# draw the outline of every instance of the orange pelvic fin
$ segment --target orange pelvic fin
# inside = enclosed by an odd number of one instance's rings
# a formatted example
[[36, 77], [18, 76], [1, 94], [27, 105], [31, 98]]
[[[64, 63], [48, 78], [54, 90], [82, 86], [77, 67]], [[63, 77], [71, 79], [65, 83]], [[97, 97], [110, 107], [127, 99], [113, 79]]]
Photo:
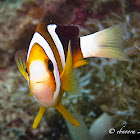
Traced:
[[29, 96], [30, 98], [32, 95], [32, 93], [30, 93]]

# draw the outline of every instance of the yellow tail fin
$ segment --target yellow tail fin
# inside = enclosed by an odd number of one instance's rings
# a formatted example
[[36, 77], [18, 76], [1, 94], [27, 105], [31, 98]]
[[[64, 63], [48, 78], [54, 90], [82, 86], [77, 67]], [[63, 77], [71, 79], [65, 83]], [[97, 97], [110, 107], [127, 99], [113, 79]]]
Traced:
[[80, 126], [79, 122], [72, 117], [72, 116], [66, 109], [62, 104], [61, 102], [54, 107], [62, 114], [64, 118], [74, 125], [78, 127]]
[[33, 125], [33, 129], [36, 129], [41, 120], [42, 117], [46, 109], [45, 107], [41, 106], [39, 112], [35, 118]]

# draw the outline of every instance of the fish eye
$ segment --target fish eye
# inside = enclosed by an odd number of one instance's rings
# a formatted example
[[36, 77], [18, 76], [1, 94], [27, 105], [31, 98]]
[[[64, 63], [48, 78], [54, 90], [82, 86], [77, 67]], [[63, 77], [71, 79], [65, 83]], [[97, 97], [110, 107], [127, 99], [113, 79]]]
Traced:
[[49, 59], [48, 62], [48, 68], [52, 73], [54, 69], [54, 67], [52, 61]]

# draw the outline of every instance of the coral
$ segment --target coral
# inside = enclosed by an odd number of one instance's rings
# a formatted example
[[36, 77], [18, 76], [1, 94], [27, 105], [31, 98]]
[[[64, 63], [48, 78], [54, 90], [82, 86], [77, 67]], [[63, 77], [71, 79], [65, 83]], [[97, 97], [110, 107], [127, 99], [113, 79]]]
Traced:
[[130, 6], [130, 8], [134, 11], [140, 12], [140, 1], [138, 0], [129, 0]]

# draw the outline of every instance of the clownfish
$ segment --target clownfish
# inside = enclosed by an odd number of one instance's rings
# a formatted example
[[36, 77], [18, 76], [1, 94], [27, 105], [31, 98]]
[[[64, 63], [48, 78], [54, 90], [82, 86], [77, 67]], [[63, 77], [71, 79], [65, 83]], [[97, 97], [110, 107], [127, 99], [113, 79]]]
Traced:
[[46, 109], [52, 107], [56, 108], [63, 116], [67, 120], [74, 125], [78, 127], [80, 126], [79, 122], [72, 117], [72, 116], [61, 103], [61, 98], [65, 91], [70, 92], [76, 92], [76, 86], [72, 72], [73, 69], [87, 64], [87, 61], [83, 58], [96, 57], [113, 58], [121, 60], [127, 60], [126, 55], [118, 48], [121, 44], [122, 40], [122, 25], [116, 25], [98, 32], [85, 36], [79, 37], [79, 28], [76, 26], [59, 26], [52, 24], [47, 25], [44, 23], [40, 23], [37, 27], [35, 32], [30, 43], [26, 59], [22, 54], [17, 52], [15, 58], [18, 67], [20, 71], [24, 77], [28, 82], [30, 88], [31, 94], [41, 105], [39, 112], [34, 121], [33, 126], [34, 130], [37, 127]]

